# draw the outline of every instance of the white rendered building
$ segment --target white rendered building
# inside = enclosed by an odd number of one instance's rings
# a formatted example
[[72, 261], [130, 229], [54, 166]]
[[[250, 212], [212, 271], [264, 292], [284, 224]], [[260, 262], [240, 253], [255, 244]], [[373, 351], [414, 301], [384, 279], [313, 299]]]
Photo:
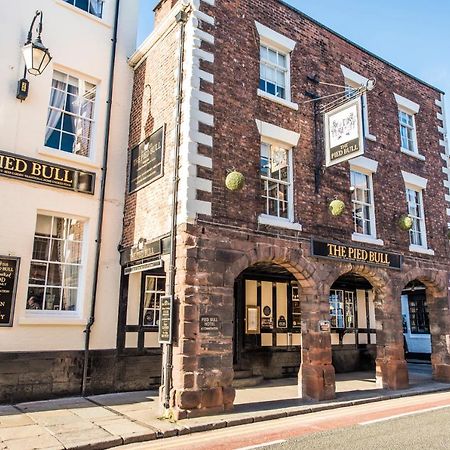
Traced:
[[[128, 131], [133, 73], [126, 60], [135, 50], [139, 0], [16, 0], [3, 9], [0, 32], [0, 197], [2, 206], [0, 217], [0, 280], [0, 322], [0, 402], [81, 393], [84, 372], [86, 392], [115, 390], [114, 383], [127, 381], [114, 373], [120, 275], [118, 246], [121, 238], [126, 171]], [[25, 65], [22, 50], [36, 9], [43, 12], [42, 42], [52, 56], [51, 62], [40, 76], [27, 75], [30, 94], [23, 102], [16, 98], [18, 80], [23, 78]], [[103, 216], [102, 231], [99, 237], [99, 222]], [[33, 41], [38, 36], [34, 26]], [[105, 148], [109, 152], [105, 165]]]

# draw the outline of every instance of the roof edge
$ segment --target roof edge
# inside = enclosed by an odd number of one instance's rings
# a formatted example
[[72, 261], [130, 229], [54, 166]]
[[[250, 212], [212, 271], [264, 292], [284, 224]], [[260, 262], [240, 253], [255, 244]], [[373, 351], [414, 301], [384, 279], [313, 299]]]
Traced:
[[372, 52], [368, 50], [362, 46], [352, 41], [344, 36], [301, 11], [297, 8], [287, 3], [283, 0], [278, 0], [279, 3], [293, 11], [309, 21], [324, 29], [334, 35], [360, 50], [384, 63], [403, 74], [416, 81], [436, 91], [445, 95], [445, 92], [441, 89], [415, 76], [404, 70], [392, 63]]

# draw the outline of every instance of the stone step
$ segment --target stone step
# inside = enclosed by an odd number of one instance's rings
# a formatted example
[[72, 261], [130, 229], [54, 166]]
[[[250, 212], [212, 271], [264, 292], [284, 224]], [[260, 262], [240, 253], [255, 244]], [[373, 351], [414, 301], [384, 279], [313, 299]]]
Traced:
[[238, 379], [251, 378], [253, 375], [253, 371], [251, 370], [235, 370], [234, 373], [234, 379]]
[[251, 376], [253, 377], [238, 379], [234, 379], [232, 385], [234, 388], [239, 389], [253, 387], [258, 385], [262, 383], [263, 379], [264, 379], [263, 376]]

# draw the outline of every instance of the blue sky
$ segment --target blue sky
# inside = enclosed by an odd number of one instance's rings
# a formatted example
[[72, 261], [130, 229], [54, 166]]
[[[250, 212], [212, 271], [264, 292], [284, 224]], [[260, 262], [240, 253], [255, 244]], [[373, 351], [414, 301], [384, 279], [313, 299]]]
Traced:
[[[288, 3], [322, 23], [381, 57], [423, 80], [445, 91], [446, 95], [447, 116], [450, 121], [450, 0], [425, 1], [421, 0], [376, 0], [372, 1], [362, 0], [348, 0], [343, 3], [332, 0], [317, 0], [313, 1], [299, 0], [287, 0]], [[140, 0], [141, 4], [140, 23], [138, 35], [138, 43], [142, 42], [152, 29], [153, 23], [153, 8], [158, 0]]]

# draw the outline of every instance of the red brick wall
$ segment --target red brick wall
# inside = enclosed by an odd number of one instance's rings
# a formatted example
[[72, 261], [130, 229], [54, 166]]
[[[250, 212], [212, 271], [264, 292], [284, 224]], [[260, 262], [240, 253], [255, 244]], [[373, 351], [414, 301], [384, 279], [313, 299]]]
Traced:
[[[301, 138], [293, 153], [294, 161], [295, 219], [303, 225], [301, 236], [321, 236], [350, 240], [353, 229], [351, 210], [349, 167], [346, 163], [324, 170], [319, 193], [315, 194], [314, 185], [315, 151], [313, 105], [304, 103], [308, 98], [304, 91], [313, 91], [323, 96], [336, 91], [332, 88], [315, 85], [307, 80], [307, 76], [317, 74], [322, 81], [344, 85], [340, 63], [367, 77], [377, 79], [376, 89], [368, 94], [370, 132], [377, 137], [377, 142], [367, 141], [366, 156], [379, 162], [378, 172], [374, 176], [374, 187], [378, 238], [383, 239], [388, 249], [408, 253], [409, 235], [395, 226], [399, 216], [407, 212], [405, 189], [401, 169], [429, 179], [424, 198], [428, 243], [439, 258], [445, 258], [449, 248], [445, 230], [447, 226], [442, 167], [443, 163], [440, 154], [436, 99], [439, 99], [439, 92], [398, 71], [310, 21], [276, 0], [257, 0], [237, 1], [225, 0], [217, 3], [214, 12], [216, 18], [215, 43], [214, 85], [204, 87], [214, 94], [215, 113], [213, 168], [209, 175], [213, 181], [212, 205], [213, 221], [224, 224], [257, 229], [257, 215], [263, 210], [259, 196], [260, 182], [259, 168], [260, 138], [254, 119], [258, 119], [301, 133]], [[257, 96], [259, 73], [259, 37], [254, 24], [254, 19], [297, 42], [291, 62], [292, 101], [299, 104], [299, 112]], [[425, 162], [401, 153], [398, 120], [398, 108], [394, 96], [395, 92], [421, 105], [421, 109], [416, 118], [419, 150], [426, 158]], [[246, 178], [246, 187], [239, 193], [228, 192], [223, 183], [228, 170], [234, 167], [243, 172]], [[349, 207], [343, 217], [336, 219], [328, 214], [327, 205], [336, 195], [345, 200]], [[290, 232], [266, 228], [265, 230], [286, 234]]]
[[149, 52], [146, 58], [135, 70], [130, 126], [129, 151], [162, 126], [166, 125], [164, 157], [164, 176], [138, 191], [126, 196], [123, 237], [122, 245], [129, 248], [141, 238], [145, 238], [150, 241], [165, 234], [170, 231], [170, 198], [172, 186], [174, 135], [175, 137], [175, 107], [176, 71], [178, 63], [178, 33], [175, 29], [157, 43]]

